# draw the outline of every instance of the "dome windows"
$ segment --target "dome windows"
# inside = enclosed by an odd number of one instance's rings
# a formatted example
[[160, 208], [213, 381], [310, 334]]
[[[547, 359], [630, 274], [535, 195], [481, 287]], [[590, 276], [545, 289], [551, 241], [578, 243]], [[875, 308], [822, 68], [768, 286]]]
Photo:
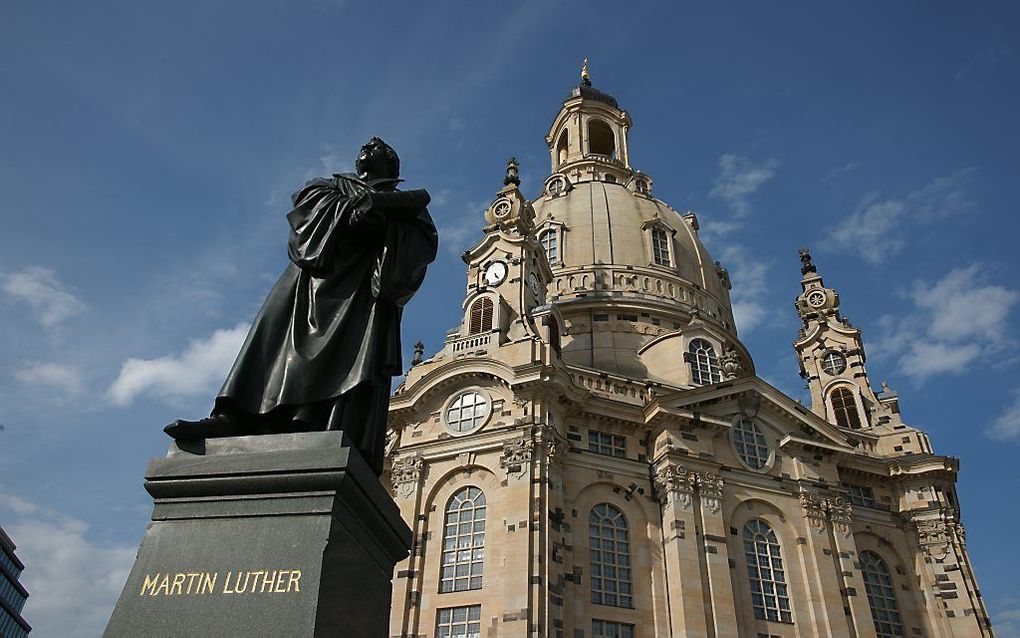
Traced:
[[568, 155], [569, 135], [567, 130], [565, 130], [561, 133], [556, 149], [556, 154], [559, 166], [567, 162]]
[[652, 228], [651, 233], [653, 260], [655, 264], [668, 267], [671, 266], [671, 260], [669, 238], [665, 230], [661, 228]]

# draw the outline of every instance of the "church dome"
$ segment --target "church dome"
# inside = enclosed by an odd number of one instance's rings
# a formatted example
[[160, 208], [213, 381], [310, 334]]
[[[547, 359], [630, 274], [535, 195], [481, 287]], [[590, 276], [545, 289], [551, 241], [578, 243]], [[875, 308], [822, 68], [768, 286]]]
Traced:
[[552, 174], [546, 179], [542, 194], [532, 202], [535, 213], [536, 237], [545, 250], [554, 277], [547, 292], [565, 319], [563, 358], [568, 363], [631, 376], [654, 377], [681, 385], [689, 383], [679, 350], [686, 352], [692, 339], [707, 339], [717, 355], [734, 349], [746, 370], [752, 365], [736, 334], [730, 298], [728, 273], [713, 260], [698, 236], [698, 220], [693, 213], [683, 214], [652, 195], [652, 177], [631, 167], [627, 137], [632, 120], [611, 95], [592, 88], [586, 75], [581, 83], [564, 102], [546, 139], [550, 152]]

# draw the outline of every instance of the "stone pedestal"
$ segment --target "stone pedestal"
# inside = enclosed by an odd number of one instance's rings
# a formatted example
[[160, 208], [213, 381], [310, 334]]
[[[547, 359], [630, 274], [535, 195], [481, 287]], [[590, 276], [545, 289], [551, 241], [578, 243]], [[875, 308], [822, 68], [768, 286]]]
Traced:
[[154, 499], [154, 511], [131, 572], [104, 634], [109, 637], [236, 635], [386, 637], [388, 627], [393, 565], [407, 557], [412, 536], [391, 498], [356, 450], [348, 446], [339, 431], [209, 439], [190, 446], [173, 443], [167, 457], [150, 461], [144, 486]]

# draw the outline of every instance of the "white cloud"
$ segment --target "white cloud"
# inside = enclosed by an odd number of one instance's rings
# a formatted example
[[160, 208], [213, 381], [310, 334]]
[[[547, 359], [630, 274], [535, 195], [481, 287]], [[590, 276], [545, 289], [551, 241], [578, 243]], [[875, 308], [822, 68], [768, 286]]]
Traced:
[[[992, 438], [1002, 440], [1012, 439], [1015, 440], [1020, 440], [1020, 387], [1013, 391], [1013, 402], [986, 428], [985, 433]], [[1020, 604], [1017, 608], [1018, 617], [1015, 619], [1020, 621]]]
[[834, 228], [830, 229], [826, 245], [834, 249], [857, 254], [868, 263], [876, 266], [882, 263], [888, 256], [897, 252], [905, 246], [905, 239], [899, 233], [904, 222], [909, 221], [913, 225], [928, 223], [970, 208], [973, 203], [967, 200], [965, 188], [968, 177], [975, 169], [967, 168], [948, 176], [940, 177], [919, 189], [899, 198], [881, 199], [871, 197], [864, 200], [855, 211]]
[[429, 208], [433, 213], [442, 248], [452, 255], [458, 256], [473, 246], [482, 236], [482, 229], [485, 224], [484, 213], [491, 202], [483, 200], [469, 202], [460, 206], [450, 205], [450, 191], [440, 191], [433, 199]]
[[38, 322], [46, 328], [54, 328], [68, 319], [83, 312], [86, 307], [57, 277], [53, 270], [37, 266], [28, 266], [20, 271], [2, 277], [2, 290], [11, 297], [28, 304]]
[[768, 265], [749, 256], [746, 249], [739, 245], [729, 245], [723, 247], [720, 253], [721, 263], [729, 271], [732, 284], [731, 298], [735, 324], [742, 334], [747, 334], [759, 326], [768, 316], [765, 300], [767, 291], [767, 279]]
[[122, 364], [120, 374], [107, 390], [107, 399], [118, 405], [128, 405], [139, 395], [146, 393], [162, 398], [176, 399], [204, 394], [212, 395], [227, 374], [248, 332], [248, 325], [239, 324], [230, 330], [218, 330], [205, 339], [191, 341], [182, 353], [154, 359], [129, 359]]
[[749, 199], [760, 187], [774, 176], [778, 161], [774, 159], [769, 159], [762, 163], [756, 164], [747, 158], [734, 154], [723, 154], [719, 160], [720, 173], [708, 195], [724, 200], [729, 205], [735, 216], [740, 217], [745, 216], [750, 213], [750, 206]]
[[916, 311], [901, 317], [886, 316], [879, 320], [884, 332], [877, 352], [898, 357], [898, 367], [901, 372], [919, 382], [935, 374], [959, 374], [967, 370], [969, 365], [1013, 346], [1008, 336], [1008, 321], [1010, 311], [1020, 298], [1018, 292], [996, 285], [983, 283], [982, 267], [979, 263], [955, 269], [933, 284], [915, 282], [910, 295]]
[[24, 368], [15, 372], [16, 378], [26, 384], [44, 389], [54, 390], [68, 398], [80, 395], [84, 391], [83, 376], [80, 370], [74, 366], [66, 364], [36, 362], [27, 364]]
[[851, 160], [844, 165], [836, 167], [827, 172], [821, 179], [823, 183], [832, 181], [837, 178], [856, 169], [859, 165], [859, 162], [855, 160]]
[[990, 613], [995, 634], [999, 638], [1020, 638], [1020, 595], [1007, 595], [990, 605]]
[[5, 529], [17, 545], [17, 553], [27, 566], [20, 579], [30, 594], [23, 614], [33, 627], [32, 635], [74, 638], [101, 635], [128, 575], [136, 553], [136, 547], [100, 545], [87, 538], [88, 526], [85, 522], [56, 511], [41, 507], [17, 496], [0, 492], [0, 509]]

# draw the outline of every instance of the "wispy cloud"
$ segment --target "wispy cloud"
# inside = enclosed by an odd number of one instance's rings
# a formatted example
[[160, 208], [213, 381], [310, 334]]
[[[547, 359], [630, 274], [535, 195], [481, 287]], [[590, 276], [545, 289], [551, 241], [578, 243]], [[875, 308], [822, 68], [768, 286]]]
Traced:
[[852, 160], [843, 165], [833, 168], [826, 173], [820, 180], [824, 183], [830, 182], [854, 170], [859, 167], [859, 162], [855, 160]]
[[986, 284], [982, 264], [973, 264], [967, 267], [955, 269], [933, 284], [921, 281], [915, 283], [910, 293], [915, 308], [912, 313], [901, 317], [885, 316], [880, 321], [884, 333], [879, 343], [878, 352], [898, 357], [898, 371], [919, 383], [936, 374], [959, 374], [965, 372], [970, 364], [1014, 346], [1008, 335], [1008, 322], [1010, 311], [1020, 298], [1018, 292], [995, 284]]
[[769, 267], [767, 263], [754, 259], [742, 245], [729, 245], [723, 247], [720, 253], [721, 263], [728, 269], [732, 283], [731, 298], [735, 324], [742, 334], [746, 335], [761, 325], [768, 315], [766, 304], [768, 286], [766, 277]]
[[481, 239], [483, 227], [485, 223], [483, 214], [491, 202], [482, 200], [458, 204], [450, 202], [454, 199], [449, 191], [440, 191], [433, 198], [429, 208], [433, 213], [440, 239], [441, 247], [451, 255], [458, 256], [470, 248], [476, 242]]
[[74, 398], [82, 394], [84, 389], [84, 378], [82, 372], [75, 366], [69, 364], [36, 362], [26, 363], [21, 369], [15, 371], [15, 377], [20, 381], [28, 385], [45, 390], [56, 392], [58, 400]]
[[1020, 592], [1018, 592], [1001, 598], [990, 605], [990, 613], [995, 633], [998, 638], [1020, 638]]
[[[1013, 400], [993, 422], [986, 428], [985, 433], [990, 437], [994, 439], [1005, 440], [1020, 440], [1020, 386], [1013, 391], [1012, 396]], [[1017, 616], [1014, 620], [1020, 621], [1020, 603], [1017, 606]]]
[[27, 565], [21, 580], [30, 593], [24, 612], [33, 627], [32, 635], [82, 638], [100, 635], [126, 580], [136, 553], [136, 547], [101, 545], [88, 538], [89, 526], [83, 521], [0, 490], [0, 517], [4, 522], [5, 529], [18, 546], [18, 553]]
[[969, 76], [973, 76], [975, 73], [993, 68], [1006, 61], [1011, 53], [1011, 47], [1008, 45], [990, 45], [980, 51], [976, 54], [954, 74], [954, 80], [959, 81], [963, 80]]
[[855, 211], [829, 232], [825, 245], [834, 250], [858, 254], [868, 263], [874, 266], [880, 265], [887, 257], [899, 251], [905, 245], [905, 240], [900, 234], [901, 226], [908, 221], [913, 225], [924, 224], [970, 208], [973, 204], [967, 198], [965, 189], [969, 176], [977, 169], [967, 168], [950, 175], [938, 178], [926, 185], [901, 197], [884, 199], [874, 196], [865, 199]]
[[724, 154], [719, 159], [720, 173], [708, 195], [720, 199], [727, 203], [736, 217], [743, 217], [751, 213], [750, 198], [759, 188], [774, 176], [779, 161], [775, 159], [770, 159], [757, 163], [745, 157], [735, 154]]
[[55, 328], [72, 317], [86, 311], [86, 305], [64, 284], [60, 281], [54, 270], [38, 266], [28, 266], [20, 271], [0, 277], [2, 289], [11, 299], [27, 304], [37, 322], [46, 328]]
[[191, 341], [180, 354], [170, 355], [155, 359], [129, 359], [123, 363], [118, 377], [109, 387], [106, 393], [107, 399], [114, 404], [123, 406], [129, 404], [143, 392], [162, 399], [179, 399], [206, 394], [212, 397], [229, 370], [248, 332], [248, 325], [239, 324], [232, 329], [218, 330], [206, 338]]

